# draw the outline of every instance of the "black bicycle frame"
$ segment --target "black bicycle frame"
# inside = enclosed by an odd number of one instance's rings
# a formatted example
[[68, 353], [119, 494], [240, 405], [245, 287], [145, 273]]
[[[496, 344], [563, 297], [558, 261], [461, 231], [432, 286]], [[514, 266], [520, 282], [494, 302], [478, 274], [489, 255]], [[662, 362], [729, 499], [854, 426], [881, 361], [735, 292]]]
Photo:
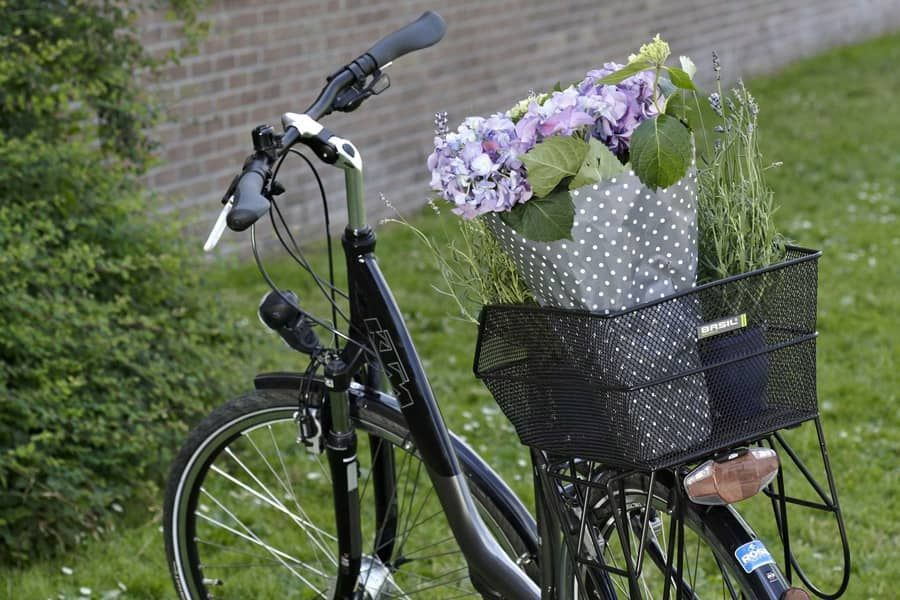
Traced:
[[351, 338], [358, 344], [372, 349], [394, 390], [401, 410], [406, 420], [415, 449], [421, 456], [455, 537], [468, 564], [473, 586], [487, 596], [537, 600], [540, 596], [538, 586], [510, 559], [492, 536], [476, 510], [454, 450], [449, 433], [397, 304], [378, 266], [374, 253], [375, 235], [369, 228], [358, 230], [348, 228], [343, 238], [347, 264]]
[[[329, 405], [342, 422], [340, 427], [330, 427], [327, 448], [334, 476], [339, 550], [342, 564], [337, 588], [346, 591], [355, 589], [361, 555], [358, 523], [353, 522], [359, 510], [356, 488], [356, 434], [346, 419], [351, 398], [350, 377], [367, 384], [367, 389], [378, 389], [383, 374], [389, 381], [411, 436], [403, 449], [419, 453], [454, 536], [467, 563], [473, 587], [486, 598], [513, 598], [517, 600], [553, 600], [556, 596], [556, 572], [559, 545], [550, 533], [558, 529], [551, 510], [539, 501], [537, 519], [544, 543], [536, 541], [535, 522], [505, 485], [488, 486], [487, 491], [509, 515], [509, 519], [529, 546], [527, 559], [538, 560], [541, 571], [541, 588], [505, 552], [478, 513], [456, 453], [461, 448], [453, 443], [401, 313], [374, 256], [375, 235], [365, 223], [364, 199], [361, 156], [349, 141], [329, 133], [327, 141], [337, 154], [334, 163], [345, 171], [349, 224], [342, 239], [346, 259], [350, 318], [349, 339], [341, 358], [325, 368]], [[391, 541], [396, 525], [396, 506], [391, 505], [394, 494], [393, 457], [388, 453], [374, 465], [373, 480], [378, 535], [376, 550], [380, 559], [390, 558]], [[787, 587], [783, 577], [774, 567], [756, 570], [751, 583], [753, 597], [778, 600]], [[718, 539], [727, 540], [724, 557], [753, 538], [751, 530], [742, 523], [728, 531], [730, 519], [703, 521]], [[300, 131], [299, 141], [320, 140], [326, 130], [306, 116], [289, 114], [282, 118]], [[497, 482], [497, 478], [482, 461], [467, 461], [485, 467], [484, 481]]]
[[[558, 558], [559, 541], [553, 538], [556, 516], [550, 508], [538, 502], [537, 522], [541, 529], [540, 543], [535, 542], [530, 558], [538, 561], [541, 573], [540, 587], [506, 555], [477, 513], [457, 458], [454, 446], [399, 308], [379, 267], [374, 252], [376, 235], [368, 228], [357, 230], [348, 228], [342, 238], [348, 272], [348, 289], [350, 312], [350, 336], [354, 343], [372, 349], [377, 355], [379, 366], [389, 380], [410, 432], [411, 442], [422, 458], [453, 533], [468, 564], [473, 585], [487, 598], [502, 598], [554, 600], [558, 594], [555, 562]], [[739, 546], [755, 539], [749, 527], [741, 521], [740, 527], [732, 528], [733, 519], [713, 518], [713, 512], [733, 510], [727, 507], [711, 507], [704, 525], [710, 529], [716, 539], [725, 541], [721, 554], [728, 556]], [[753, 597], [768, 600], [779, 600], [789, 585], [775, 566], [756, 570], [750, 579]], [[512, 509], [511, 520], [520, 524], [532, 522], [513, 507], [525, 510], [516, 499], [503, 495], [500, 505]], [[393, 483], [389, 473], [373, 474], [383, 500], [393, 497]], [[387, 504], [377, 511], [389, 522], [392, 514], [391, 507]], [[535, 535], [529, 525], [521, 525], [523, 533]], [[368, 383], [371, 387], [380, 374], [370, 375]], [[606, 589], [613, 589], [610, 580], [599, 583]]]

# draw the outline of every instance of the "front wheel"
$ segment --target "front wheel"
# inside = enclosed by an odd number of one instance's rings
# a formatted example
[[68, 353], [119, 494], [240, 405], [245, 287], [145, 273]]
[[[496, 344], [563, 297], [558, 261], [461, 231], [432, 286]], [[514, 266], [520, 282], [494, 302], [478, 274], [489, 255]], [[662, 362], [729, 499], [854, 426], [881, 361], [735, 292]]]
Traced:
[[[297, 440], [297, 392], [258, 391], [232, 401], [213, 412], [192, 433], [175, 462], [168, 482], [164, 512], [165, 545], [169, 566], [177, 591], [183, 599], [236, 598], [331, 598], [338, 560], [330, 472], [323, 456], [309, 453]], [[353, 416], [358, 435], [359, 483], [364, 550], [358, 592], [363, 599], [479, 597], [469, 581], [466, 565], [399, 411], [379, 404], [353, 406]], [[526, 557], [528, 544], [475, 480], [469, 484], [481, 514], [512, 558]], [[393, 490], [385, 497], [384, 488]]]

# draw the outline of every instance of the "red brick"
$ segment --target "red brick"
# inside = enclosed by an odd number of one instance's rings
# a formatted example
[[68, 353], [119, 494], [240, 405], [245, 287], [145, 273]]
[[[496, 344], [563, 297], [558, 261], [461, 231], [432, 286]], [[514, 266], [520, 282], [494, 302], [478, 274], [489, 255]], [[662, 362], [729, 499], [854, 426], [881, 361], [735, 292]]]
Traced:
[[[450, 26], [443, 42], [434, 48], [399, 59], [390, 71], [394, 87], [353, 114], [332, 116], [328, 127], [356, 142], [367, 162], [372, 220], [384, 212], [376, 197], [382, 191], [398, 206], [419, 205], [427, 194], [428, 175], [423, 162], [431, 148], [433, 111], [448, 110], [452, 127], [468, 114], [484, 114], [504, 109], [528, 91], [575, 79], [604, 60], [621, 60], [659, 30], [669, 41], [675, 54], [691, 54], [707, 78], [709, 51], [719, 49], [730, 78], [748, 75], [837, 44], [900, 28], [900, 3], [895, 0], [865, 0], [865, 11], [844, 0], [745, 0], [736, 3], [717, 0], [495, 0], [488, 2], [464, 1], [445, 3], [440, 9]], [[435, 5], [427, 0], [327, 0], [303, 3], [296, 0], [216, 0], [203, 12], [213, 29], [197, 55], [164, 70], [154, 86], [167, 100], [177, 124], [161, 124], [156, 131], [163, 163], [146, 176], [148, 184], [165, 192], [171, 206], [206, 226], [225, 185], [249, 148], [249, 130], [260, 121], [276, 123], [282, 111], [301, 111], [324, 85], [324, 78], [381, 37]], [[291, 215], [308, 221], [311, 232], [321, 215], [316, 191], [305, 171], [282, 176], [291, 193]], [[143, 42], [157, 55], [179, 45], [178, 29], [158, 14], [143, 14]], [[322, 171], [330, 190], [340, 190], [341, 174], [325, 167]]]

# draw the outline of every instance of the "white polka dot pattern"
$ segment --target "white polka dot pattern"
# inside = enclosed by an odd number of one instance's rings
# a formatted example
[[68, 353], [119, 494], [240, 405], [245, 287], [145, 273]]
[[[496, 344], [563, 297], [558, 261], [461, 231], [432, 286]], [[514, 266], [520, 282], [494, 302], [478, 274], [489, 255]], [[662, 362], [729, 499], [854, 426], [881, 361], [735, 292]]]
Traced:
[[[697, 264], [696, 197], [696, 172], [692, 170], [685, 178], [668, 189], [653, 191], [644, 186], [632, 171], [606, 181], [572, 191], [575, 214], [571, 239], [542, 244], [527, 240], [494, 216], [487, 221], [540, 305], [611, 314], [694, 287]], [[602, 344], [611, 360], [610, 370], [603, 377], [616, 380], [625, 388], [645, 385], [660, 373], [681, 373], [702, 366], [696, 343], [696, 328], [702, 320], [697, 300], [688, 295], [683, 301], [667, 302], [647, 308], [608, 331]], [[629, 423], [631, 430], [615, 433], [629, 440], [640, 440], [640, 460], [649, 460], [703, 443], [711, 433], [709, 399], [703, 373], [628, 393], [624, 416], [608, 415], [613, 421]], [[649, 353], [657, 360], [653, 375], [636, 363], [638, 357], [646, 357]]]
[[[604, 376], [626, 388], [644, 386], [665, 374], [686, 373], [703, 366], [696, 342], [696, 329], [703, 321], [699, 299], [695, 296], [688, 295], [632, 313], [634, 318], [616, 320], [615, 326], [608, 328], [602, 346], [608, 350], [604, 353], [611, 364]], [[704, 373], [679, 377], [668, 382], [638, 389], [624, 396], [627, 422], [632, 430], [617, 433], [629, 440], [639, 440], [637, 454], [640, 460], [651, 461], [660, 456], [698, 446], [708, 438], [711, 432], [710, 403]]]
[[572, 190], [575, 213], [571, 240], [539, 243], [526, 239], [495, 216], [488, 216], [487, 221], [540, 305], [583, 309], [609, 314], [692, 287], [695, 281], [697, 261], [696, 204], [696, 174], [693, 170], [681, 181], [664, 190], [650, 191], [630, 170], [606, 181]]

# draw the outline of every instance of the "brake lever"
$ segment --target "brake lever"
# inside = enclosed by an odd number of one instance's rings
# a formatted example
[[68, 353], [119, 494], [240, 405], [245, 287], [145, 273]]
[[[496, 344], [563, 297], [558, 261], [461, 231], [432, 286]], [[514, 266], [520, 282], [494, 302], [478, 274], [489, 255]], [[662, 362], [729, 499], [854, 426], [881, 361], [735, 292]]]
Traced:
[[[233, 206], [234, 198], [232, 193], [226, 202], [224, 200], [224, 205], [203, 247], [204, 252], [210, 252], [215, 248], [221, 237], [226, 227], [227, 217]], [[228, 189], [231, 191], [234, 186]]]
[[342, 112], [352, 112], [361, 105], [363, 101], [374, 95], [378, 95], [390, 87], [390, 77], [382, 70], [378, 70], [373, 73], [372, 78], [364, 88], [359, 84], [355, 84], [350, 86], [337, 96], [333, 105], [334, 110]]

